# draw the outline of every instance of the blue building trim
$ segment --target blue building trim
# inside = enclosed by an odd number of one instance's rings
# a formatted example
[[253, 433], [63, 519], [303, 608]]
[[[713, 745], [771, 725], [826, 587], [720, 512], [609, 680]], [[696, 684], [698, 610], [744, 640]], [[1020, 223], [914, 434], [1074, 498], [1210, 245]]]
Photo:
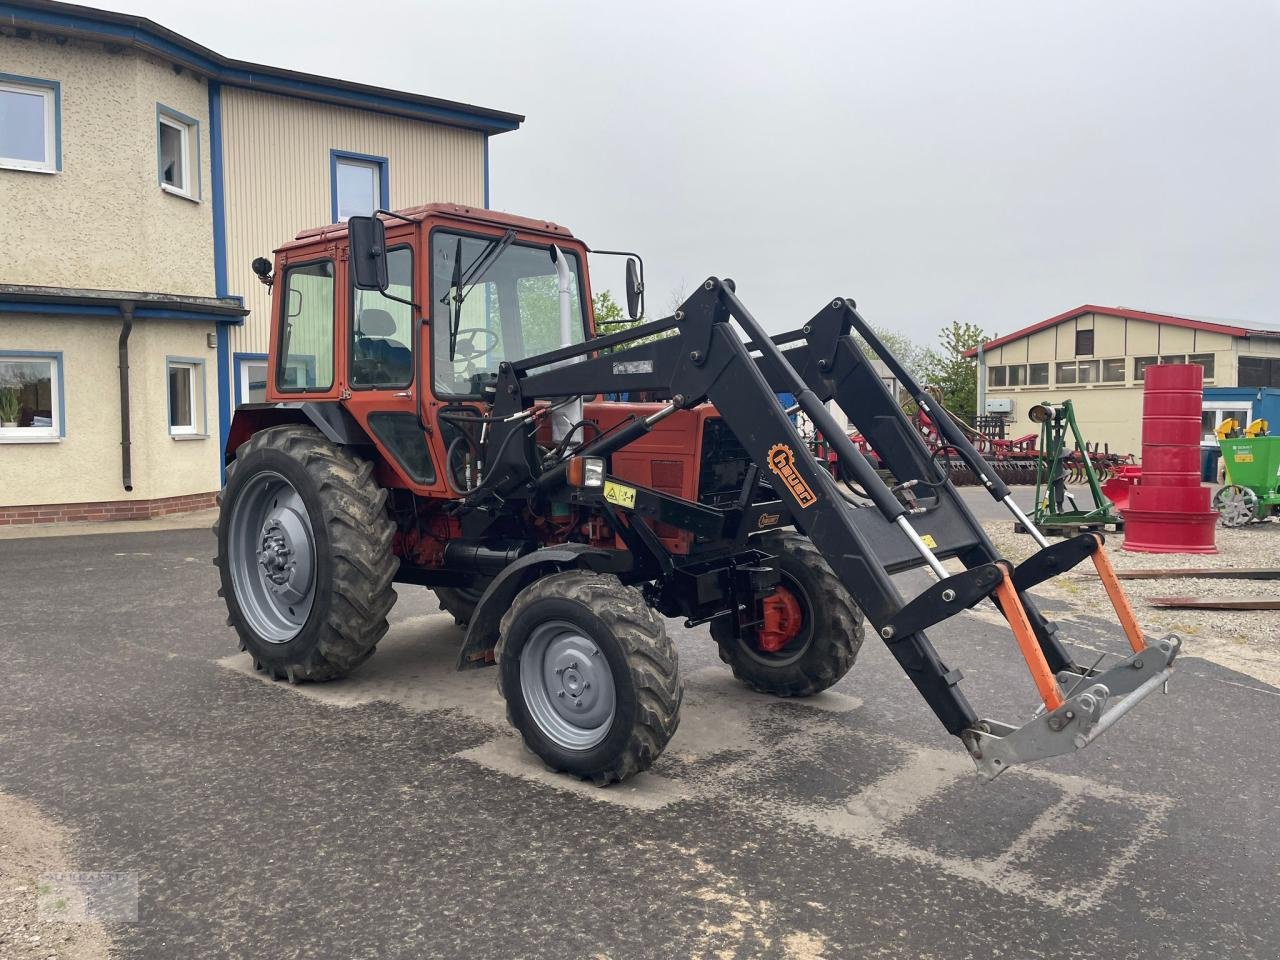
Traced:
[[518, 129], [524, 117], [444, 102], [425, 102], [427, 98], [232, 60], [147, 20], [122, 14], [79, 8], [74, 14], [36, 8], [20, 2], [0, 2], [0, 22], [35, 25], [52, 31], [65, 30], [113, 40], [124, 45], [144, 49], [163, 58], [191, 68], [225, 84], [312, 99], [494, 133]]
[[61, 89], [59, 81], [4, 73], [0, 72], [0, 80], [15, 83], [48, 88], [53, 92], [54, 112], [54, 123], [55, 171], [62, 171], [61, 101]]
[[342, 150], [330, 149], [330, 158], [331, 223], [338, 223], [337, 167], [340, 160], [349, 160], [376, 165], [379, 170], [379, 209], [389, 209], [389, 167], [388, 158]]
[[[41, 315], [98, 316], [119, 318], [121, 314], [119, 307], [113, 304], [65, 304], [53, 302], [32, 302], [8, 300], [0, 300], [0, 313], [11, 313]], [[222, 326], [243, 324], [243, 317], [234, 317], [197, 311], [163, 308], [137, 307], [134, 312], [136, 319], [181, 320], [214, 323]]]
[[58, 437], [63, 440], [66, 436], [65, 377], [63, 355], [63, 351], [39, 351], [2, 349], [0, 353], [0, 359], [16, 358], [25, 359], [53, 359], [56, 369], [58, 404]]
[[[212, 219], [215, 284], [215, 294], [220, 297], [229, 296], [228, 287], [225, 193], [221, 99], [221, 83], [212, 79], [208, 84], [209, 96]], [[223, 455], [229, 435], [233, 408], [230, 379], [230, 332], [226, 325], [219, 323], [216, 334], [217, 402], [219, 429], [219, 441], [217, 453], [219, 484], [225, 484], [225, 464]]]
[[489, 136], [485, 135], [483, 143], [483, 201], [485, 210], [490, 208], [490, 171]]
[[156, 106], [156, 126], [157, 183], [164, 186], [159, 129], [161, 117], [167, 117], [187, 127], [191, 133], [191, 142], [189, 146], [189, 158], [194, 169], [193, 189], [189, 195], [191, 199], [198, 201], [202, 198], [202, 188], [200, 155], [200, 124], [198, 120], [157, 101]]

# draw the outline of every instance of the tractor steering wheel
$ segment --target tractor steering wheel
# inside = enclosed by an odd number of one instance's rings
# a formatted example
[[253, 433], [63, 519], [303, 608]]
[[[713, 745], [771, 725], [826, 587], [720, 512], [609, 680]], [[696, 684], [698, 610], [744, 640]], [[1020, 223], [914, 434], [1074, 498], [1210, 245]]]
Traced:
[[[501, 337], [492, 329], [485, 327], [474, 327], [476, 328], [459, 329], [456, 334], [454, 346], [454, 356], [456, 361], [475, 361], [487, 356], [501, 344]], [[488, 338], [488, 344], [478, 346], [475, 342], [475, 337], [482, 334]]]

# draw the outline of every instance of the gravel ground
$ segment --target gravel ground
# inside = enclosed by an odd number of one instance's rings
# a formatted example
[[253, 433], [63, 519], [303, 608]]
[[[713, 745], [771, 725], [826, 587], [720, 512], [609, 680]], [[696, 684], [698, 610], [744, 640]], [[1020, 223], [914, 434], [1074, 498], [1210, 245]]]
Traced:
[[[1150, 598], [1181, 596], [1240, 599], [1275, 598], [1280, 592], [1280, 582], [1237, 579], [1178, 579], [1122, 581], [1141, 623], [1151, 632], [1173, 631], [1183, 637], [1190, 652], [1198, 641], [1221, 641], [1274, 655], [1280, 654], [1280, 611], [1185, 610], [1154, 607]], [[1214, 569], [1280, 567], [1280, 524], [1266, 523], [1235, 529], [1219, 527], [1215, 536], [1219, 553], [1212, 555], [1135, 553], [1122, 550], [1123, 535], [1109, 534], [1106, 547], [1117, 570], [1160, 568], [1210, 568]], [[1105, 617], [1110, 611], [1109, 602], [1091, 563], [1086, 562], [1065, 575], [1036, 588], [1035, 592], [1068, 601], [1077, 612]], [[1010, 522], [987, 522], [983, 525], [999, 548], [1011, 559], [1019, 561], [1035, 551], [1035, 543], [1029, 536], [1013, 533]]]
[[27, 803], [0, 793], [0, 960], [104, 960], [108, 955], [108, 939], [101, 924], [94, 922], [59, 922], [40, 918], [38, 908], [39, 889], [43, 878], [73, 871], [67, 856], [68, 844], [64, 832]]

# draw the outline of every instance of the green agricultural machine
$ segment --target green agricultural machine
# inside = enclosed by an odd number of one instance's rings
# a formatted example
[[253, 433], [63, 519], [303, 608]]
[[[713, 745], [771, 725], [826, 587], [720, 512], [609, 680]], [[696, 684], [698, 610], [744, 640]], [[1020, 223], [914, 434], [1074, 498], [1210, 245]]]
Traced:
[[[1058, 406], [1045, 401], [1030, 408], [1029, 419], [1042, 427], [1036, 466], [1036, 485], [1032, 521], [1040, 532], [1049, 535], [1073, 536], [1081, 532], [1111, 529], [1122, 531], [1124, 522], [1114, 504], [1103, 492], [1090, 450], [1080, 431], [1071, 400], [1067, 399]], [[1076, 477], [1088, 486], [1092, 500], [1092, 507], [1081, 508], [1067, 486], [1068, 476]], [[1024, 532], [1019, 523], [1014, 530]]]
[[1280, 511], [1280, 436], [1257, 435], [1221, 439], [1219, 443], [1226, 473], [1227, 484], [1216, 491], [1212, 505], [1220, 513], [1224, 526], [1237, 527], [1267, 518]]

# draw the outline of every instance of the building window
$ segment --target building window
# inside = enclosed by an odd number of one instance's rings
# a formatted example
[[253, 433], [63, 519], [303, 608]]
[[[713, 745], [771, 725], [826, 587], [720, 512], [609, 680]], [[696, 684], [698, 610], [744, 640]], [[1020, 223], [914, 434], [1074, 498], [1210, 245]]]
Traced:
[[1235, 420], [1240, 431], [1250, 423], [1250, 410], [1246, 408], [1233, 408], [1229, 405], [1217, 404], [1206, 404], [1202, 411], [1202, 441], [1216, 441], [1216, 431], [1226, 420], [1231, 419]]
[[1077, 364], [1077, 381], [1082, 384], [1098, 382], [1099, 361], [1082, 361]]
[[1280, 359], [1270, 358], [1240, 356], [1238, 360], [1238, 387], [1280, 387]]
[[1034, 363], [1029, 365], [1029, 384], [1032, 386], [1039, 386], [1048, 385], [1049, 381], [1049, 363]]
[[1159, 364], [1163, 365], [1186, 364], [1186, 356], [1180, 354], [1178, 355], [1162, 355], [1159, 359]]
[[235, 359], [237, 364], [236, 404], [266, 402], [266, 393], [268, 369], [268, 361], [266, 355], [255, 354], [251, 355], [243, 355], [237, 354]]
[[1081, 329], [1077, 329], [1075, 335], [1075, 356], [1092, 356], [1094, 352], [1094, 329], [1085, 330]]
[[199, 200], [199, 168], [198, 121], [163, 105], [157, 104], [157, 143], [158, 181], [163, 191], [194, 200]]
[[22, 170], [53, 173], [61, 169], [60, 140], [60, 87], [58, 82], [0, 74], [0, 167]]
[[1188, 356], [1188, 363], [1199, 365], [1203, 368], [1203, 380], [1208, 381], [1214, 379], [1215, 361], [1215, 355], [1210, 353], [1208, 354], [1193, 354]]
[[1056, 383], [1060, 385], [1069, 384], [1075, 384], [1077, 381], [1077, 366], [1075, 362], [1061, 362], [1056, 365], [1055, 375]]
[[276, 374], [276, 388], [283, 391], [328, 390], [333, 384], [334, 330], [334, 271], [332, 261], [325, 260], [287, 268], [283, 286], [281, 346]]
[[167, 358], [168, 397], [168, 418], [170, 435], [175, 437], [204, 436], [204, 382], [202, 361], [179, 358]]
[[1012, 365], [1008, 367], [1008, 385], [1012, 387], [1019, 386], [1025, 386], [1027, 383], [1027, 369], [1026, 365]]
[[1004, 387], [1007, 383], [1007, 372], [1005, 366], [991, 366], [988, 371], [988, 386], [993, 387]]
[[368, 216], [378, 209], [386, 209], [389, 205], [387, 167], [386, 158], [336, 151], [331, 151], [331, 194], [333, 222], [345, 222], [350, 216]]
[[62, 353], [0, 352], [0, 442], [46, 441], [59, 439], [65, 433], [62, 406]]
[[1108, 359], [1102, 361], [1102, 382], [1107, 383], [1123, 383], [1125, 380], [1126, 360], [1122, 358]]
[[1153, 356], [1134, 357], [1134, 380], [1140, 382], [1144, 381], [1146, 368], [1157, 363], [1157, 358]]

